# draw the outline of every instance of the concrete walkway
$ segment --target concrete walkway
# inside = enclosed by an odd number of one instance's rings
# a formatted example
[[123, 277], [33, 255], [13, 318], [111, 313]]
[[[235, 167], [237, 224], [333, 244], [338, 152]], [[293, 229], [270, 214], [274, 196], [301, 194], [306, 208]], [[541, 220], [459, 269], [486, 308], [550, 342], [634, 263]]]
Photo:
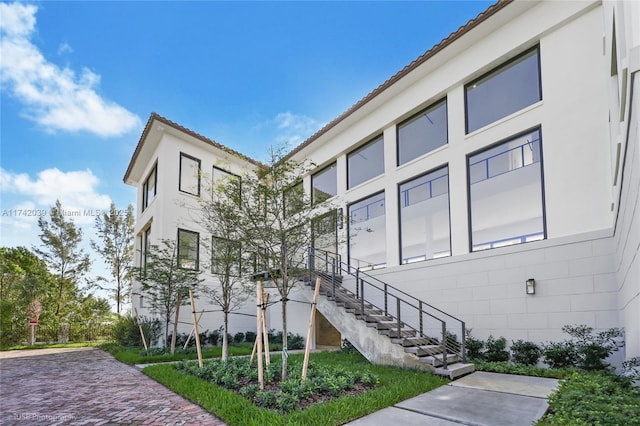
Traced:
[[7, 425], [170, 425], [201, 425], [214, 426], [225, 425], [221, 420], [151, 379], [136, 369], [121, 363], [104, 351], [94, 348], [61, 348], [12, 351], [0, 351], [0, 425]]
[[392, 424], [400, 424], [404, 426], [423, 425], [450, 426], [463, 424], [476, 426], [517, 425], [529, 426], [545, 414], [548, 407], [546, 397], [558, 386], [558, 380], [532, 377], [483, 372], [476, 372], [429, 392], [399, 403], [393, 406], [361, 418], [348, 424], [356, 426], [384, 426]]

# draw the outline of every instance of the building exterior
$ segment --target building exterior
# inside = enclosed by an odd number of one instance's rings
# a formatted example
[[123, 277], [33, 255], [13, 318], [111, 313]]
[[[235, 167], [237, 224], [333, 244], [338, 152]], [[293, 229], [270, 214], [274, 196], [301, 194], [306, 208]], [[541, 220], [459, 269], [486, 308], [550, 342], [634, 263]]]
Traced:
[[[362, 270], [465, 321], [475, 337], [501, 336], [538, 342], [565, 339], [560, 327], [569, 324], [586, 324], [598, 330], [624, 326], [626, 345], [617, 361], [640, 355], [640, 160], [638, 73], [640, 69], [640, 3], [597, 1], [570, 2], [506, 1], [495, 4], [403, 69], [290, 153], [294, 160], [310, 159], [319, 167], [303, 179], [304, 189], [316, 203], [330, 199], [339, 204], [337, 227], [316, 238], [316, 247], [337, 253]], [[198, 196], [200, 185], [193, 172], [243, 174], [255, 169], [257, 162], [156, 114], [151, 115], [123, 180], [138, 188], [137, 239], [142, 261], [146, 245], [161, 238], [179, 239], [194, 248], [190, 267], [198, 264], [199, 243], [209, 237], [193, 222], [193, 212], [183, 202]], [[291, 332], [305, 334], [309, 307], [291, 306], [290, 317], [301, 316]], [[231, 327], [238, 332], [255, 329], [255, 319], [240, 316]], [[535, 280], [535, 294], [527, 293], [525, 282]], [[144, 300], [134, 296], [133, 305], [144, 312]], [[208, 328], [214, 330], [221, 321], [212, 314]], [[271, 315], [270, 327], [279, 328], [278, 315]], [[249, 303], [245, 312], [255, 312], [255, 304]]]

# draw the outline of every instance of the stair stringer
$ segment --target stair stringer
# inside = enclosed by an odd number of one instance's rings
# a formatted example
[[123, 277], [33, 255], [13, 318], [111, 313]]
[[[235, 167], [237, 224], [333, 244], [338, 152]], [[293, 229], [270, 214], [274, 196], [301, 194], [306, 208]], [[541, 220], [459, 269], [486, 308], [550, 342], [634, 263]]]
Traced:
[[[379, 334], [377, 329], [367, 326], [365, 322], [356, 318], [354, 314], [346, 312], [344, 308], [338, 306], [324, 295], [320, 295], [317, 304], [317, 309], [341, 334], [343, 339], [347, 339], [370, 363], [380, 365], [388, 365], [434, 372], [434, 366], [421, 362], [417, 356], [405, 352], [403, 346], [391, 342], [389, 337]], [[300, 286], [301, 292], [311, 303], [313, 299], [313, 288], [306, 286]]]

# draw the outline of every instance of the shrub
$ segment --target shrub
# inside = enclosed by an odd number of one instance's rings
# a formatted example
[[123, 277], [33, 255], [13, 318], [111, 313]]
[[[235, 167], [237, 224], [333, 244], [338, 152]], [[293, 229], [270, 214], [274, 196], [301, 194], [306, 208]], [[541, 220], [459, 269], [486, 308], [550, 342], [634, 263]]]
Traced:
[[248, 342], [252, 343], [255, 341], [256, 337], [256, 333], [252, 331], [247, 331], [245, 334], [245, 341]]
[[513, 342], [511, 346], [512, 358], [513, 362], [520, 364], [527, 365], [536, 365], [542, 353], [541, 348], [533, 342], [518, 340]]
[[483, 351], [485, 344], [482, 340], [474, 338], [471, 334], [472, 329], [466, 329], [466, 341], [465, 345], [466, 355], [468, 359], [475, 360], [483, 360]]
[[562, 342], [550, 342], [544, 345], [543, 348], [542, 354], [544, 362], [552, 368], [566, 368], [575, 367], [577, 360], [577, 355], [575, 345], [569, 341], [564, 341]]
[[634, 357], [622, 363], [623, 371], [624, 375], [632, 380], [640, 380], [640, 357]]
[[577, 366], [582, 369], [587, 370], [602, 370], [608, 368], [609, 364], [605, 362], [606, 358], [623, 346], [623, 330], [618, 328], [612, 328], [593, 335], [593, 328], [585, 325], [572, 326], [566, 325], [561, 329], [573, 338], [576, 350], [577, 360]]
[[[113, 327], [113, 337], [116, 343], [122, 346], [129, 347], [143, 347], [143, 344], [138, 324], [135, 318], [128, 316], [120, 316], [116, 321]], [[154, 346], [160, 337], [162, 326], [159, 320], [145, 317], [141, 317], [140, 319], [146, 342], [148, 346]]]
[[287, 338], [288, 350], [303, 349], [305, 348], [304, 339], [301, 335], [297, 334], [293, 335], [293, 334], [289, 332]]
[[358, 353], [357, 349], [355, 348], [351, 342], [346, 339], [343, 339], [341, 343], [341, 352], [352, 353]]
[[539, 421], [537, 425], [636, 425], [640, 425], [640, 417], [638, 413], [640, 409], [640, 389], [634, 388], [628, 382], [608, 372], [600, 371], [598, 372], [574, 372], [566, 379], [561, 381], [559, 389], [550, 395], [549, 399], [550, 413]]
[[503, 361], [509, 361], [509, 353], [506, 349], [506, 339], [502, 337], [495, 339], [491, 334], [485, 344], [486, 352], [485, 350], [484, 357], [488, 362]]
[[208, 333], [206, 340], [206, 343], [211, 344], [209, 345], [217, 346], [221, 338], [222, 327], [219, 328]]
[[233, 336], [233, 342], [236, 343], [241, 343], [245, 341], [245, 333], [239, 332]]

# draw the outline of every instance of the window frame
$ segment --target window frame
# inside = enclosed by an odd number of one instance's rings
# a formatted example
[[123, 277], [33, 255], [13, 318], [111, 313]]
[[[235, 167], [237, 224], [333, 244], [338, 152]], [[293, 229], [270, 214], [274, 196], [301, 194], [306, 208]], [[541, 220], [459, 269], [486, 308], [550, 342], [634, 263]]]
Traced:
[[[529, 48], [510, 59], [492, 68], [478, 77], [472, 80], [464, 85], [464, 106], [465, 128], [465, 136], [479, 130], [534, 104], [543, 100], [542, 81], [541, 58], [540, 45], [537, 43], [534, 47]], [[522, 107], [485, 124], [470, 131], [469, 129], [468, 96], [468, 88], [473, 85], [481, 81], [485, 80], [493, 74], [498, 75], [504, 70], [508, 68], [515, 62], [516, 62], [535, 51], [536, 52], [537, 60], [537, 70], [538, 78], [537, 82], [538, 86], [538, 100], [528, 105]]]
[[[479, 250], [473, 250], [472, 206], [471, 191], [471, 187], [470, 158], [483, 152], [485, 152], [498, 146], [519, 138], [529, 133], [536, 131], [539, 133], [540, 167], [541, 206], [542, 212], [542, 227], [543, 241], [548, 239], [546, 215], [546, 200], [545, 189], [544, 166], [543, 140], [542, 131], [542, 125], [538, 125], [528, 129], [506, 137], [492, 144], [487, 145], [481, 148], [466, 154], [465, 165], [467, 177], [466, 181], [467, 199], [468, 238], [468, 253], [476, 253], [503, 247], [491, 247]], [[513, 244], [510, 246], [519, 246], [529, 241], [525, 241], [518, 244]]]
[[[333, 162], [320, 169], [316, 172], [311, 175], [311, 200], [312, 206], [316, 206], [336, 196], [338, 192], [337, 181], [337, 175], [338, 171], [337, 162], [333, 160]], [[316, 176], [323, 174], [331, 169], [333, 169], [335, 174], [336, 182], [335, 194], [332, 195], [324, 200], [320, 201], [316, 200], [315, 193], [314, 181]]]
[[[346, 157], [347, 189], [351, 189], [384, 174], [385, 172], [384, 149], [384, 134], [381, 133], [376, 136], [370, 139], [366, 142], [354, 149], [347, 153]], [[382, 171], [378, 174], [370, 177], [366, 179], [355, 184], [351, 184], [350, 173], [351, 166], [350, 163], [350, 159], [351, 157], [367, 147], [375, 145], [378, 141], [382, 143]]]
[[[399, 246], [398, 260], [400, 266], [410, 264], [416, 262], [411, 262], [403, 263], [402, 227], [402, 201], [401, 186], [412, 181], [447, 168], [447, 202], [449, 233], [449, 255], [444, 257], [453, 257], [452, 246], [451, 217], [451, 189], [449, 175], [450, 177], [450, 170], [449, 163], [445, 163], [397, 183], [397, 190], [398, 202], [397, 206], [398, 212], [398, 240]], [[434, 257], [430, 258], [425, 258], [424, 261], [428, 261], [442, 258], [440, 257]]]
[[[157, 160], [147, 175], [142, 187], [142, 207], [141, 211], [146, 210], [152, 200], [156, 198], [157, 192], [157, 183], [158, 179], [157, 166]], [[151, 199], [148, 197], [149, 185], [149, 180], [153, 173], [154, 178], [153, 185], [153, 196]]]
[[224, 273], [214, 271], [213, 253], [214, 245], [215, 247], [214, 240], [223, 241], [230, 246], [233, 244], [237, 245], [238, 255], [237, 270], [237, 274], [230, 274], [230, 276], [237, 277], [242, 276], [243, 260], [242, 255], [242, 245], [240, 241], [236, 241], [226, 238], [213, 235], [211, 237], [211, 271], [210, 271], [212, 275], [220, 275]]
[[[199, 271], [200, 243], [199, 239], [200, 235], [198, 232], [189, 230], [182, 228], [177, 228], [177, 241], [176, 239], [177, 247], [177, 251], [176, 255], [178, 268], [182, 269], [189, 270]], [[195, 266], [192, 268], [182, 266], [181, 257], [181, 245], [180, 236], [182, 232], [189, 234], [195, 234], [196, 238], [196, 251]]]
[[[305, 199], [304, 184], [303, 180], [301, 179], [294, 182], [290, 185], [283, 191], [282, 196], [284, 218], [289, 218], [304, 210], [306, 201]], [[297, 193], [295, 192], [299, 191], [300, 199], [296, 201], [299, 201], [299, 205], [290, 206], [291, 195]]]
[[[388, 264], [388, 260], [386, 256], [386, 248], [387, 244], [386, 239], [386, 218], [387, 212], [386, 191], [383, 189], [372, 193], [351, 202], [346, 205], [347, 215], [347, 256], [348, 264], [353, 267], [354, 265], [351, 264], [352, 252], [351, 246], [352, 238], [351, 232], [352, 224], [351, 213], [350, 207], [355, 204], [359, 203], [369, 198], [373, 198], [383, 193], [384, 210], [385, 222], [385, 235], [384, 233], [385, 241], [385, 257], [384, 266], [378, 266], [381, 264], [373, 264], [371, 269], [376, 269], [380, 267], [386, 267]], [[367, 268], [360, 268], [360, 270], [367, 270]]]
[[[399, 167], [438, 149], [449, 144], [448, 133], [448, 99], [446, 95], [445, 96], [431, 103], [426, 107], [402, 121], [396, 125], [396, 166]], [[402, 162], [400, 156], [400, 132], [401, 128], [407, 125], [421, 115], [426, 114], [430, 111], [434, 111], [443, 105], [445, 109], [445, 134], [446, 140], [444, 144], [424, 152], [417, 156]]]
[[[201, 194], [201, 160], [197, 158], [183, 152], [180, 152], [179, 163], [179, 177], [178, 188], [179, 192], [186, 194], [199, 197]], [[185, 158], [190, 160], [194, 160], [198, 164], [197, 171], [197, 193], [190, 192], [188, 188], [183, 189], [182, 186], [183, 168], [182, 159]]]

